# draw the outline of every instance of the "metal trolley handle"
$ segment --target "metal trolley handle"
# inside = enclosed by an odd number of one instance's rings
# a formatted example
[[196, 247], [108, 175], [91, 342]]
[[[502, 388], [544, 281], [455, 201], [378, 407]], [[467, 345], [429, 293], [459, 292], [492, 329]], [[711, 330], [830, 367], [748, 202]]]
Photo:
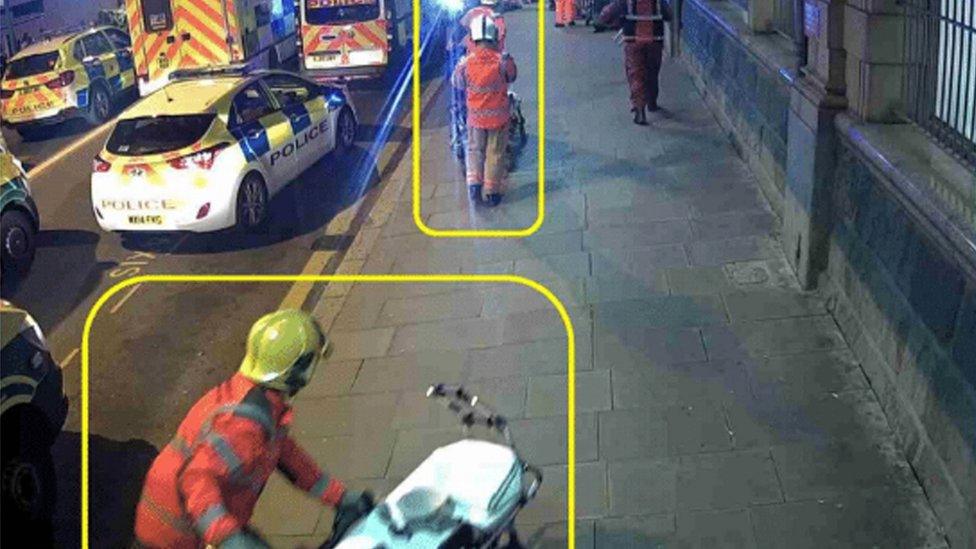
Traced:
[[462, 425], [466, 429], [476, 425], [483, 426], [501, 435], [508, 446], [514, 449], [514, 443], [509, 429], [508, 420], [495, 412], [488, 406], [480, 402], [477, 396], [472, 396], [460, 385], [435, 384], [430, 386], [427, 391], [427, 397], [442, 399], [446, 402], [446, 407], [457, 415]]

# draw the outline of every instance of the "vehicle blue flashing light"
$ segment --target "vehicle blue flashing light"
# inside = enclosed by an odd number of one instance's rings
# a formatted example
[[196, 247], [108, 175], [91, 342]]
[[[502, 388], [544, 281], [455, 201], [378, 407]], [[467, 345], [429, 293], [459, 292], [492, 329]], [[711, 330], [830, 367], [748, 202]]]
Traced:
[[464, 0], [436, 0], [437, 4], [443, 9], [449, 13], [454, 14], [459, 13], [463, 10], [464, 6]]
[[326, 101], [328, 107], [332, 109], [336, 109], [340, 107], [345, 104], [345, 99], [344, 95], [340, 92], [333, 92], [328, 96]]

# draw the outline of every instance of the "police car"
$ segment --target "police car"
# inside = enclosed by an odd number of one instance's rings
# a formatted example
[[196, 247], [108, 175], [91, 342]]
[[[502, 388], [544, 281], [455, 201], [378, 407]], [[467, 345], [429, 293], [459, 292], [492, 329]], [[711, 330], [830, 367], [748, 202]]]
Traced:
[[2, 137], [0, 137], [0, 213], [0, 254], [2, 254], [2, 271], [25, 273], [32, 263], [35, 251], [35, 237], [39, 227], [39, 215], [32, 197], [26, 173], [21, 164], [8, 150]]
[[284, 71], [251, 71], [238, 67], [176, 71], [169, 84], [122, 112], [102, 151], [93, 161], [91, 183], [92, 207], [98, 223], [106, 231], [174, 231], [207, 232], [234, 226], [246, 229], [260, 228], [269, 214], [268, 200], [306, 169], [331, 151], [345, 152], [355, 143], [357, 116], [346, 89], [322, 85]]
[[111, 114], [113, 102], [127, 94], [138, 92], [129, 37], [119, 29], [106, 26], [53, 37], [25, 48], [11, 58], [0, 82], [0, 116], [5, 124], [11, 125], [26, 138], [36, 134], [40, 127], [72, 118], [83, 117], [95, 125], [107, 120]]
[[33, 546], [50, 546], [50, 541], [43, 538], [50, 530], [50, 520], [55, 507], [56, 477], [50, 449], [62, 428], [68, 411], [68, 400], [64, 393], [62, 372], [51, 356], [43, 334], [36, 321], [27, 312], [4, 301], [0, 301], [0, 338], [2, 345], [0, 372], [0, 427], [2, 462], [2, 503], [0, 509], [4, 526], [0, 538], [4, 546], [24, 545], [23, 532], [30, 532]]

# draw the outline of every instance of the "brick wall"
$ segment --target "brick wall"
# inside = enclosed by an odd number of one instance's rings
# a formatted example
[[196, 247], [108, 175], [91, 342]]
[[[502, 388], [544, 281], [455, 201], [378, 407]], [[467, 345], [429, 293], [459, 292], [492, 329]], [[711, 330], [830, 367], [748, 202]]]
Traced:
[[840, 146], [832, 199], [834, 216], [825, 289], [834, 305], [834, 315], [868, 376], [905, 453], [921, 481], [954, 547], [976, 547], [973, 518], [976, 514], [976, 340], [976, 279], [970, 278], [933, 240], [850, 148]]
[[760, 178], [766, 193], [776, 210], [782, 199], [787, 161], [787, 132], [790, 84], [775, 68], [769, 66], [749, 49], [729, 27], [720, 23], [700, 0], [686, 0], [683, 5], [682, 18], [683, 54], [697, 85], [732, 135], [740, 152]]

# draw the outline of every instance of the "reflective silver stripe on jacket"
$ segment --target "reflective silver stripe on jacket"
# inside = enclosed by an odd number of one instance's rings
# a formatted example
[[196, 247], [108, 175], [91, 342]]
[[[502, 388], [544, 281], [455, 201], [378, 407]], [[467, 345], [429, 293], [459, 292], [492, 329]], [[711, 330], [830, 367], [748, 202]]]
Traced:
[[626, 15], [625, 19], [633, 21], [659, 21], [664, 19], [661, 15], [644, 16], [636, 15]]

